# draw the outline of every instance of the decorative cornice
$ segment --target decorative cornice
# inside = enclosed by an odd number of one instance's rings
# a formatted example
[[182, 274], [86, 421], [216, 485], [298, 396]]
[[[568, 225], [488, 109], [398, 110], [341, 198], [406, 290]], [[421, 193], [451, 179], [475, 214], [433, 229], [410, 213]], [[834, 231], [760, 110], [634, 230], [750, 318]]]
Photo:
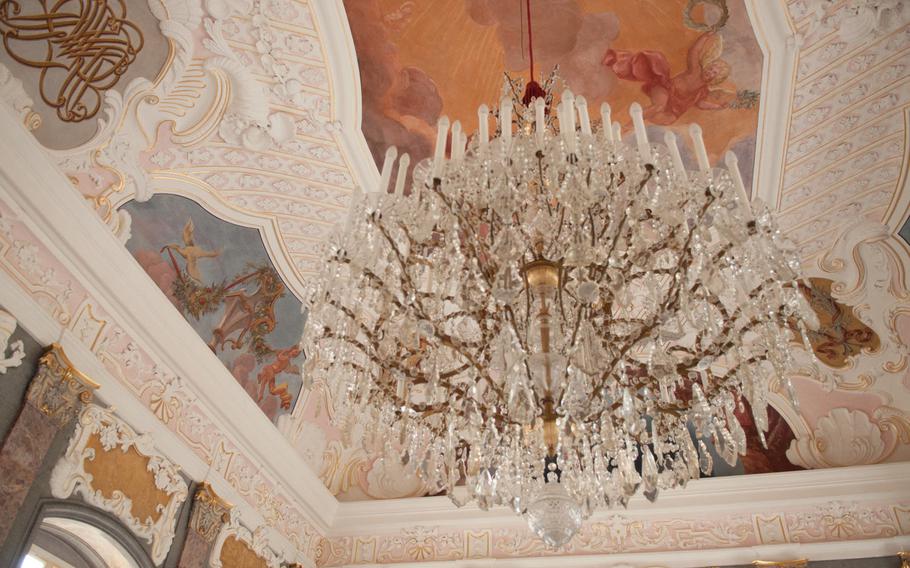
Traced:
[[230, 512], [233, 507], [230, 503], [218, 496], [209, 483], [203, 482], [196, 491], [191, 514], [190, 527], [194, 530], [208, 543], [213, 543], [224, 525], [230, 521]]
[[82, 405], [88, 404], [92, 401], [94, 392], [101, 386], [74, 368], [60, 345], [54, 343], [46, 354], [41, 357], [38, 370], [30, 385], [27, 395], [27, 402], [54, 421], [58, 427], [62, 427], [75, 417]]
[[[903, 481], [910, 473], [910, 462], [881, 465], [705, 479], [692, 482], [684, 489], [665, 491], [654, 505], [641, 498], [631, 500], [627, 510], [596, 512], [564, 553], [564, 560], [578, 566], [604, 566], [596, 563], [585, 564], [577, 559], [621, 555], [647, 562], [656, 555], [687, 551], [727, 551], [729, 563], [748, 563], [757, 558], [798, 558], [812, 555], [791, 549], [796, 545], [891, 539], [906, 543], [910, 533], [910, 501]], [[342, 503], [331, 537], [321, 542], [316, 559], [321, 566], [333, 566], [366, 563], [427, 563], [453, 560], [523, 558], [531, 565], [555, 554], [544, 549], [519, 518], [503, 507], [484, 512], [475, 507], [456, 508], [444, 497], [427, 497], [419, 499]], [[784, 553], [765, 554], [756, 547], [783, 547]]]
[[807, 566], [808, 562], [806, 559], [798, 559], [800, 560], [784, 561], [769, 561], [757, 560], [752, 563], [753, 566], [766, 567], [791, 568], [802, 568]]
[[[31, 136], [0, 137], [0, 156], [0, 251], [0, 301], [15, 313], [46, 342], [58, 338], [77, 354], [80, 367], [103, 379], [106, 404], [116, 405], [127, 420], [165, 441], [169, 456], [197, 479], [209, 477], [220, 493], [254, 519], [275, 529], [271, 538], [285, 550], [298, 550], [302, 558], [312, 554], [318, 536], [331, 522], [337, 502], [207, 347], [160, 291], [75, 192], [58, 191], [68, 183]], [[24, 131], [9, 112], [1, 110], [0, 129]]]

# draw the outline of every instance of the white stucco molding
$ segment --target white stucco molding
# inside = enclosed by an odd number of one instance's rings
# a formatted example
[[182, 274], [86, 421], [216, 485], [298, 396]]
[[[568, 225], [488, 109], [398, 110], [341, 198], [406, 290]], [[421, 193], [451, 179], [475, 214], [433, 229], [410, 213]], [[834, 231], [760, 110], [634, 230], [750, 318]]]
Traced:
[[358, 62], [352, 35], [343, 2], [317, 0], [311, 4], [325, 52], [333, 96], [332, 107], [335, 137], [340, 146], [357, 184], [366, 192], [378, 185], [380, 175], [362, 132], [362, 94]]
[[[90, 404], [79, 415], [75, 430], [66, 452], [57, 463], [51, 475], [50, 490], [55, 497], [63, 499], [75, 494], [79, 495], [88, 503], [113, 514], [139, 537], [150, 543], [152, 560], [157, 564], [162, 563], [168, 554], [175, 535], [177, 515], [188, 493], [188, 487], [178, 467], [157, 450], [150, 435], [138, 433], [111, 410]], [[105, 452], [126, 452], [133, 448], [141, 455], [148, 458], [147, 470], [153, 474], [155, 487], [168, 496], [167, 504], [158, 507], [158, 519], [140, 518], [134, 513], [131, 497], [117, 489], [109, 497], [93, 486], [93, 476], [85, 470], [86, 462], [98, 458], [94, 449], [87, 447], [92, 436], [97, 436]]]
[[752, 197], [762, 200], [773, 210], [778, 209], [782, 187], [793, 92], [795, 83], [798, 42], [788, 17], [785, 0], [747, 0], [746, 5], [753, 28], [764, 57], [755, 161], [753, 170]]
[[[147, 353], [153, 354], [158, 365], [180, 379], [195, 399], [194, 404], [214, 420], [221, 432], [235, 443], [242, 454], [275, 481], [320, 533], [328, 528], [338, 503], [223, 365], [115, 237], [72, 188], [67, 179], [13, 114], [0, 108], [0, 129], [8, 134], [0, 139], [0, 198], [9, 205], [69, 273], [76, 276], [97, 307]], [[0, 275], [0, 301], [38, 341], [60, 340], [76, 364], [105, 385], [103, 401], [118, 408], [128, 422], [165, 439], [175, 439], [174, 432], [158, 420], [120, 378], [116, 378], [91, 349], [56, 319], [40, 315], [46, 310], [20, 284], [5, 274]], [[175, 453], [167, 457], [184, 466], [196, 480], [204, 478], [210, 467], [180, 438], [178, 443], [169, 446]], [[210, 479], [220, 494], [234, 503], [246, 502], [226, 481]]]

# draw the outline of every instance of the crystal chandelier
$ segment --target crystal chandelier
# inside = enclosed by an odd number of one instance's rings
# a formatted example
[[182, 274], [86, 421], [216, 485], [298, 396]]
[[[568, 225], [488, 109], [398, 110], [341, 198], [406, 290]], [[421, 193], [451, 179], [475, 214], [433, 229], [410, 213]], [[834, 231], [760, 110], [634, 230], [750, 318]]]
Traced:
[[790, 348], [797, 338], [807, 345], [807, 324], [818, 323], [798, 287], [799, 263], [765, 207], [749, 205], [733, 154], [727, 154], [727, 169], [711, 169], [699, 127], [690, 127], [699, 169], [687, 171], [671, 132], [662, 145], [649, 142], [640, 106], [632, 105], [635, 142], [627, 145], [606, 104], [598, 128], [592, 126], [585, 100], [566, 90], [556, 104], [553, 74], [543, 87], [534, 82], [520, 99], [521, 82], [508, 82], [491, 139], [488, 108], [479, 108], [479, 133], [469, 141], [457, 121], [451, 127], [451, 154], [446, 158], [449, 120], [440, 118], [435, 156], [416, 165], [407, 191], [408, 155], [401, 156], [393, 189], [388, 191], [397, 151], [389, 148], [377, 190], [355, 199], [349, 220], [329, 250], [322, 275], [312, 287], [304, 343], [306, 349], [305, 382], [325, 381], [336, 404], [334, 419], [370, 451], [383, 453], [422, 478], [430, 493], [446, 492], [459, 507], [472, 500], [483, 509], [502, 504], [525, 516], [532, 530], [553, 548], [565, 545], [595, 508], [624, 506], [637, 491], [654, 501], [659, 490], [676, 487], [713, 470], [707, 439], [731, 466], [746, 452], [746, 435], [736, 416], [747, 400], [760, 435], [767, 427], [768, 392], [778, 390], [796, 404], [788, 375], [794, 363]]

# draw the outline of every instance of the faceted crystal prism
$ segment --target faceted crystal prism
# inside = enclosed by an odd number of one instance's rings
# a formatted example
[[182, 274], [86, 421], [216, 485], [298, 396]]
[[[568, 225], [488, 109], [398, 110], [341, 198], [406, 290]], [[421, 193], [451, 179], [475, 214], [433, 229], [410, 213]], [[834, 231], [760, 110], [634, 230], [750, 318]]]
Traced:
[[[664, 491], [713, 472], [719, 462], [735, 463], [745, 451], [746, 436], [738, 417], [751, 412], [760, 441], [768, 428], [769, 391], [792, 398], [795, 387], [788, 376], [813, 364], [807, 330], [819, 322], [804, 296], [797, 251], [786, 243], [767, 208], [749, 199], [738, 172], [700, 163], [699, 171], [685, 171], [672, 135], [662, 145], [649, 142], [644, 122], [636, 123], [636, 143], [629, 144], [613, 130], [608, 106], [601, 109], [605, 124], [591, 124], [586, 102], [569, 94], [554, 102], [550, 79], [544, 104], [507, 98], [492, 115], [502, 122], [468, 139], [459, 131], [449, 136], [447, 120], [440, 120], [435, 158], [414, 165], [410, 190], [391, 192], [385, 186], [354, 200], [346, 227], [328, 249], [321, 278], [314, 279], [307, 303], [305, 386], [326, 383], [336, 424], [365, 433], [344, 438], [362, 441], [369, 455], [383, 454], [422, 478], [429, 492], [447, 492], [457, 505], [512, 506], [552, 548], [565, 545], [593, 509], [626, 505], [639, 492], [652, 501]], [[708, 156], [697, 128], [692, 139], [698, 157]], [[521, 93], [521, 85], [509, 84], [503, 93]], [[491, 113], [481, 108], [481, 125]]]
[[560, 548], [572, 539], [581, 526], [583, 518], [581, 508], [568, 494], [564, 486], [554, 481], [545, 484], [541, 490], [528, 507], [525, 516], [532, 531], [552, 549]]

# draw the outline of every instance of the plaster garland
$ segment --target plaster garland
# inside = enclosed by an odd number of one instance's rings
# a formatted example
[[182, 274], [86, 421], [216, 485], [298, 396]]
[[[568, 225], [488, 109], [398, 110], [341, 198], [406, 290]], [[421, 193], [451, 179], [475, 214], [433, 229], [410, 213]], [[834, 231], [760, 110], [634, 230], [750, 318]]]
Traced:
[[[157, 564], [162, 563], [169, 551], [175, 535], [177, 514], [188, 493], [188, 487], [178, 468], [157, 451], [150, 436], [138, 434], [110, 410], [94, 405], [88, 405], [79, 416], [77, 426], [66, 452], [54, 468], [50, 481], [51, 492], [55, 497], [63, 499], [77, 493], [88, 503], [113, 514], [139, 537], [145, 539], [151, 546], [151, 558]], [[85, 461], [96, 459], [95, 451], [87, 446], [92, 435], [98, 435], [103, 448], [108, 452], [117, 450], [125, 452], [134, 447], [142, 455], [149, 458], [147, 468], [154, 476], [156, 488], [166, 493], [170, 498], [165, 506], [158, 506], [159, 518], [155, 522], [151, 518], [141, 519], [132, 514], [132, 500], [120, 490], [115, 490], [110, 498], [104, 496], [101, 491], [92, 487], [93, 478], [85, 469]]]

